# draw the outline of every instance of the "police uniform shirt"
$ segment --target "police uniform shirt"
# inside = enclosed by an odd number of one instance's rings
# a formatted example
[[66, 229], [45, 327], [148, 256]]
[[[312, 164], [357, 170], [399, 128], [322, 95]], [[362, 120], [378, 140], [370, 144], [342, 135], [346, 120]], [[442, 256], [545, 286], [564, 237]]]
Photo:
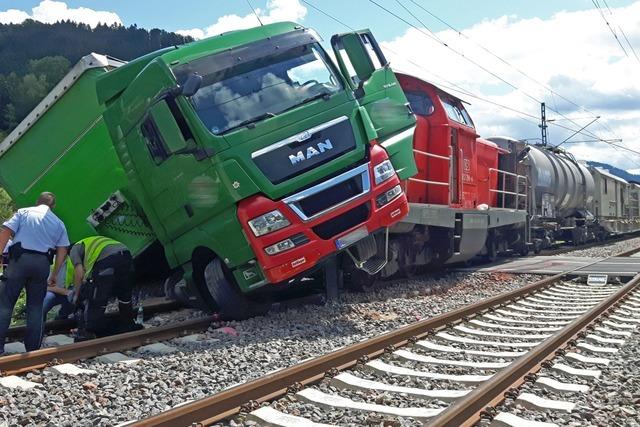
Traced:
[[19, 209], [10, 219], [3, 223], [3, 226], [11, 230], [14, 234], [13, 243], [21, 243], [23, 249], [41, 252], [46, 252], [53, 248], [69, 246], [69, 241], [66, 229], [64, 224], [50, 209], [47, 205], [40, 205], [38, 206]]

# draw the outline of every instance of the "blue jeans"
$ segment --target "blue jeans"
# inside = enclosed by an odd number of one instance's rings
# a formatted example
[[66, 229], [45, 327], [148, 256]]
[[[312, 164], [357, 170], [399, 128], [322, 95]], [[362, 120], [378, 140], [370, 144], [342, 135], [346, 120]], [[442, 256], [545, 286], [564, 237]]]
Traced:
[[61, 306], [59, 311], [55, 319], [66, 319], [74, 312], [75, 308], [73, 304], [68, 301], [67, 296], [62, 295], [49, 291], [47, 291], [43, 304], [43, 315], [44, 321], [46, 321], [48, 312], [56, 306], [59, 305]]
[[43, 333], [42, 310], [47, 287], [47, 280], [50, 270], [50, 265], [46, 256], [35, 254], [25, 253], [17, 260], [11, 260], [7, 268], [6, 279], [0, 283], [0, 352], [4, 352], [4, 346], [7, 330], [10, 324], [13, 310], [22, 289], [26, 289], [26, 320], [27, 324], [24, 342], [27, 351], [36, 350], [40, 347]]

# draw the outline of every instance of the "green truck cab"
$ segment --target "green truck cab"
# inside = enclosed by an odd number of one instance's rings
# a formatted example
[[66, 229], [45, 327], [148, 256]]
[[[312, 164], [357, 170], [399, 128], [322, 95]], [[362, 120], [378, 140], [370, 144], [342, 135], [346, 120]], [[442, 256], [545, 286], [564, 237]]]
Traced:
[[38, 192], [46, 190], [59, 194], [58, 214], [66, 223], [73, 240], [97, 233], [121, 240], [137, 255], [159, 240], [169, 264], [209, 306], [227, 317], [243, 318], [252, 314], [251, 295], [284, 286], [322, 266], [325, 261], [346, 250], [359, 268], [375, 273], [386, 263], [387, 245], [379, 233], [406, 216], [409, 207], [399, 183], [416, 172], [411, 149], [415, 119], [395, 77], [369, 30], [335, 36], [331, 40], [338, 62], [338, 68], [323, 49], [315, 32], [294, 23], [278, 23], [235, 32], [152, 53], [127, 63], [94, 54], [88, 56], [69, 81], [54, 89], [48, 105], [41, 104], [0, 146], [0, 181], [19, 206], [30, 204]]

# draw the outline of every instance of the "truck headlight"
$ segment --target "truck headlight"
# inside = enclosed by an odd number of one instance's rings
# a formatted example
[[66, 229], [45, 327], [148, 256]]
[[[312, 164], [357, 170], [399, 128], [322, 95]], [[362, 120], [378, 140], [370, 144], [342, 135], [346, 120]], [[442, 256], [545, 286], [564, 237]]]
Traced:
[[395, 172], [393, 166], [389, 160], [386, 160], [374, 166], [374, 170], [375, 184], [378, 185], [386, 181], [394, 176]]
[[274, 210], [251, 220], [247, 222], [255, 236], [261, 236], [277, 230], [281, 229], [290, 225], [290, 223], [279, 210]]
[[397, 185], [391, 189], [384, 192], [376, 198], [376, 207], [379, 208], [389, 203], [396, 198], [402, 193], [401, 185]]

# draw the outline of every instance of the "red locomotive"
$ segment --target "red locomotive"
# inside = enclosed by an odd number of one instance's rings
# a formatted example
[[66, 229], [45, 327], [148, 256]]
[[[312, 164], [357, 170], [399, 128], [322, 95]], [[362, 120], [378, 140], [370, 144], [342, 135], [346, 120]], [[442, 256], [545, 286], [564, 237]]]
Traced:
[[494, 258], [499, 251], [514, 248], [523, 253], [527, 253], [527, 177], [515, 174], [516, 154], [480, 137], [476, 132], [473, 122], [460, 99], [427, 82], [413, 76], [397, 73], [398, 79], [417, 118], [417, 128], [414, 135], [414, 153], [419, 173], [404, 183], [410, 206], [409, 215], [402, 223], [392, 227], [390, 241], [393, 257], [383, 274], [387, 276], [398, 272], [410, 275], [417, 267], [465, 261], [479, 254]]

